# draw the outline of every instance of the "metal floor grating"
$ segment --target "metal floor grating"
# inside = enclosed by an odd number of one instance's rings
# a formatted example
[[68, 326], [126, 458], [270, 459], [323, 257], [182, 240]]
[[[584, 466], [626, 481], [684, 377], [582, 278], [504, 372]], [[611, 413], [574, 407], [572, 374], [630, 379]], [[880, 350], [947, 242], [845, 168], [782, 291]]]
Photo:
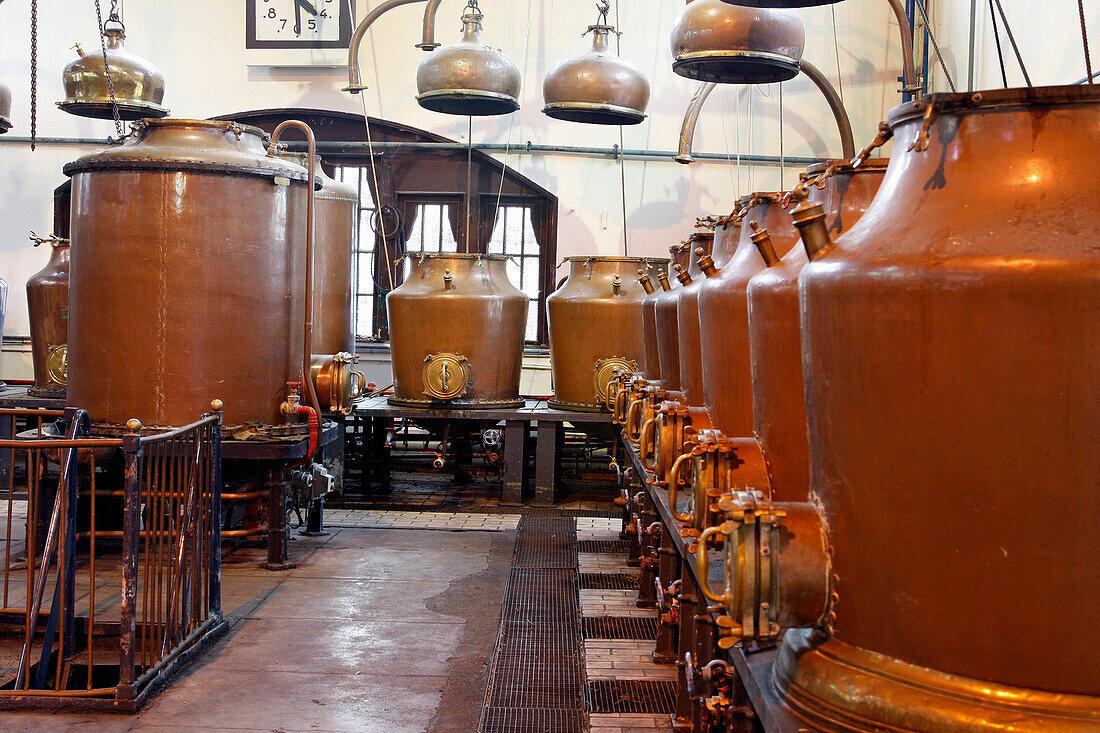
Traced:
[[653, 640], [657, 637], [658, 627], [657, 618], [611, 617], [583, 617], [583, 633], [585, 639]]
[[582, 573], [578, 576], [581, 590], [634, 590], [640, 587], [637, 574], [613, 573]]
[[585, 715], [579, 710], [543, 709], [535, 709], [529, 708], [487, 709], [484, 714], [479, 729], [482, 733], [586, 733]]
[[623, 540], [583, 540], [576, 543], [576, 552], [581, 553], [627, 553], [629, 550], [628, 543]]
[[675, 710], [676, 683], [672, 681], [636, 680], [596, 680], [588, 683], [586, 694], [589, 713], [674, 714]]
[[586, 728], [584, 650], [581, 634], [575, 520], [560, 513], [523, 514], [518, 528], [516, 550], [502, 609], [502, 621], [479, 730], [483, 733], [584, 733]]

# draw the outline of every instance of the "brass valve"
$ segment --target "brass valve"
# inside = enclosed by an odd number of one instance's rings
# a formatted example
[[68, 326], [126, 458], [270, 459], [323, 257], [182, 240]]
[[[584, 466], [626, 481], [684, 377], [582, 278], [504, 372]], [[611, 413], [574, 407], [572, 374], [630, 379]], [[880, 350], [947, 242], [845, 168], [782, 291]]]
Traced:
[[769, 233], [767, 229], [760, 229], [756, 221], [750, 221], [750, 226], [752, 230], [751, 239], [759, 251], [767, 266], [771, 267], [777, 264], [781, 260], [777, 254]]
[[699, 267], [706, 277], [712, 277], [718, 273], [718, 269], [714, 265], [713, 258], [705, 252], [704, 248], [697, 248], [695, 251]]
[[687, 270], [677, 263], [673, 266], [677, 273], [677, 278], [684, 286], [691, 284], [692, 279]]
[[825, 222], [826, 216], [822, 204], [806, 200], [793, 210], [791, 215], [795, 226], [799, 229], [805, 249], [810, 260], [815, 261], [823, 256], [833, 245]]

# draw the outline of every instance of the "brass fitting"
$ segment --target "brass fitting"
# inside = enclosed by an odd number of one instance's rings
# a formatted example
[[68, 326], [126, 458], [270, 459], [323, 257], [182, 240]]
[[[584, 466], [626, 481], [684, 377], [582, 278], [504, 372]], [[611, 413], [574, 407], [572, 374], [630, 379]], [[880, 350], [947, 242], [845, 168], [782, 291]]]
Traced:
[[639, 281], [646, 293], [647, 294], [652, 294], [655, 290], [650, 276], [643, 270], [639, 270]]
[[667, 274], [663, 270], [657, 274], [659, 284], [664, 292], [671, 291], [671, 286], [669, 282]]
[[686, 286], [692, 282], [692, 278], [686, 269], [677, 263], [674, 267], [677, 273], [677, 278], [681, 283], [681, 284]]
[[808, 200], [801, 203], [792, 213], [793, 223], [799, 229], [804, 247], [811, 262], [823, 257], [833, 244], [825, 222], [826, 216], [822, 204]]
[[697, 248], [695, 252], [698, 264], [701, 270], [706, 277], [712, 277], [718, 274], [718, 270], [714, 265], [713, 258], [705, 252], [704, 248]]
[[[727, 649], [745, 640], [763, 644], [776, 642], [787, 628], [821, 627], [827, 622], [830, 600], [830, 562], [826, 522], [818, 506], [810, 502], [773, 503], [760, 491], [738, 491], [722, 497], [717, 506], [724, 520], [721, 525], [705, 529], [700, 537], [696, 561], [702, 591], [706, 598], [722, 605], [728, 614], [718, 619], [720, 648]], [[711, 556], [707, 541], [720, 535], [723, 539], [722, 553], [724, 565], [725, 587], [722, 593], [715, 593], [708, 582]]]
[[751, 238], [768, 267], [774, 266], [781, 260], [777, 254], [769, 233], [767, 229], [760, 229], [756, 221], [750, 221], [750, 226], [752, 230]]

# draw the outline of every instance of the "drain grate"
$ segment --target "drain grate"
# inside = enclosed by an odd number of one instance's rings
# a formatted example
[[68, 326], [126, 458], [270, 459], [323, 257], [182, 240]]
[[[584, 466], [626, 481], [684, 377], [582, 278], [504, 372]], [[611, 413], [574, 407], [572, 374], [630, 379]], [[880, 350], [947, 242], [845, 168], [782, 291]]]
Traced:
[[629, 551], [628, 542], [621, 540], [583, 540], [576, 543], [576, 552], [581, 553], [626, 553]]
[[583, 642], [581, 638], [575, 521], [558, 513], [524, 513], [518, 528], [516, 550], [502, 611], [502, 623], [479, 730], [484, 733], [584, 733], [585, 717], [583, 713], [585, 683]]
[[634, 574], [604, 573], [581, 573], [579, 577], [580, 589], [585, 590], [634, 590], [638, 588], [638, 576]]
[[585, 639], [653, 640], [657, 637], [658, 629], [658, 623], [656, 618], [611, 617], [583, 617], [583, 633]]
[[576, 710], [517, 708], [518, 709], [486, 709], [479, 728], [480, 733], [584, 733], [587, 728], [584, 721], [584, 714]]
[[676, 685], [675, 681], [631, 680], [596, 680], [588, 683], [586, 695], [589, 713], [602, 713], [671, 714], [675, 713], [675, 699]]

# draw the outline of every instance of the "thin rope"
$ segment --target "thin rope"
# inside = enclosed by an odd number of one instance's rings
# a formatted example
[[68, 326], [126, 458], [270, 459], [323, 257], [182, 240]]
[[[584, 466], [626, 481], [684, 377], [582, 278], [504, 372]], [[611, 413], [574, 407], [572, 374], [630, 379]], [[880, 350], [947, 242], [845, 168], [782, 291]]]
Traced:
[[1083, 0], [1078, 0], [1078, 5], [1084, 53], [1088, 83], [1093, 84], [1094, 82], [1087, 31], [1085, 13], [1083, 5]]
[[[728, 168], [731, 178], [731, 184], [735, 193], [739, 190], [739, 181], [735, 178], [736, 174], [730, 149], [729, 140], [727, 132], [727, 124], [726, 120], [731, 116], [728, 113], [728, 98], [723, 94], [721, 100], [724, 113], [722, 117], [721, 124]], [[734, 117], [734, 123], [736, 124], [736, 117]]]
[[843, 80], [843, 76], [840, 63], [839, 52], [839, 46], [835, 12], [835, 5], [830, 5], [830, 9], [832, 16], [832, 23], [834, 38], [834, 48], [838, 80], [838, 89], [842, 104], [845, 103]]
[[394, 289], [395, 283], [393, 258], [390, 254], [388, 246], [389, 242], [382, 202], [383, 193], [380, 187], [375, 154], [370, 126], [370, 121], [365, 94], [360, 93], [363, 111], [371, 170], [375, 193], [379, 199], [375, 201], [375, 212], [378, 217], [379, 227], [382, 238], [382, 252], [387, 272], [390, 292]]
[[473, 197], [472, 186], [472, 115], [468, 115], [468, 134], [467, 157], [467, 174], [466, 193], [465, 197], [466, 201], [465, 233], [464, 252], [470, 252], [470, 241], [469, 237], [470, 231], [471, 210]]
[[998, 57], [1000, 70], [1002, 78], [1003, 87], [1007, 89], [1008, 85], [1006, 70], [1003, 53], [993, 0], [988, 0], [990, 14]]
[[[623, 250], [624, 256], [629, 256], [629, 243], [626, 189], [625, 164], [625, 147], [624, 126], [619, 124], [619, 160], [623, 225]], [[616, 35], [616, 54], [621, 57], [621, 37], [617, 30], [620, 26], [619, 7], [619, 1], [615, 0]]]
[[926, 29], [933, 45], [940, 66], [949, 85], [952, 92], [956, 92], [956, 86], [948, 70], [931, 25], [923, 0], [915, 0], [916, 5], [920, 11], [924, 21]]
[[785, 163], [784, 130], [784, 116], [783, 83], [779, 82], [779, 134], [780, 156], [780, 185], [779, 190], [782, 191], [786, 190], [784, 185]]
[[[500, 211], [506, 172], [508, 167], [508, 160], [510, 155], [512, 138], [516, 120], [518, 115], [518, 109], [510, 115], [509, 129], [506, 139], [506, 146], [503, 161], [497, 198], [492, 220], [493, 232], [496, 228], [496, 221]], [[527, 25], [524, 42], [524, 49], [523, 68], [526, 70], [529, 59], [530, 46], [529, 42], [532, 23], [534, 3], [529, 3]]]
[[[755, 160], [752, 158], [754, 151], [754, 116], [752, 103], [753, 99], [751, 94], [753, 87], [749, 86], [748, 89], [747, 115], [748, 119], [748, 144], [750, 161]], [[755, 181], [755, 164], [751, 161], [748, 166], [748, 175], [750, 192], [756, 192]]]
[[1017, 45], [1009, 23], [1002, 7], [1000, 0], [994, 0], [1003, 24], [1005, 31], [1018, 62], [1026, 83], [1029, 88], [1033, 86], [1027, 71], [1021, 54]]
[[741, 139], [740, 133], [741, 129], [740, 123], [741, 117], [741, 98], [740, 89], [736, 89], [735, 94], [736, 103], [735, 130], [735, 147], [736, 151], [737, 179], [737, 184], [736, 189], [740, 194], [742, 183]]

